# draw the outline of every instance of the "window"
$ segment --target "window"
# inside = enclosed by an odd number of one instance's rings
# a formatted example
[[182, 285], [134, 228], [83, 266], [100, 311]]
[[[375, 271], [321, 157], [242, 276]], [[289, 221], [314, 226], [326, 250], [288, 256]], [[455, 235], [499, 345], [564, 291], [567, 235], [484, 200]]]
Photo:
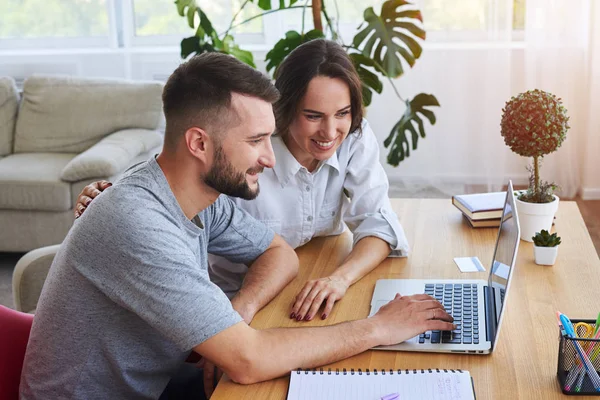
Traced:
[[487, 25], [488, 9], [489, 2], [486, 0], [466, 0], [450, 2], [442, 0], [422, 0], [421, 9], [423, 15], [425, 28], [429, 31], [458, 31], [456, 30], [470, 31], [485, 30]]
[[181, 17], [176, 11], [175, 5], [170, 1], [139, 0], [135, 0], [134, 5], [135, 36], [171, 35], [172, 34], [184, 35], [193, 33], [187, 24], [186, 19]]
[[108, 10], [106, 0], [1, 0], [0, 5], [0, 39], [4, 42], [17, 40], [26, 47], [28, 42], [40, 43], [40, 39], [65, 43], [71, 41], [77, 43], [85, 43], [87, 38], [87, 44], [101, 43], [108, 46], [109, 28]]
[[524, 31], [525, 27], [525, 0], [514, 0], [513, 9], [513, 30], [520, 31]]
[[[444, 0], [413, 0], [416, 6], [422, 13], [424, 21], [424, 27], [428, 35], [427, 42], [445, 42], [499, 40], [504, 37], [501, 33], [508, 33], [507, 39], [520, 37], [518, 31], [524, 30], [525, 0], [458, 0], [451, 2]], [[349, 45], [357, 32], [357, 28], [363, 21], [364, 10], [371, 6], [378, 15], [385, 0], [366, 0], [359, 2], [352, 2], [348, 0], [325, 0], [329, 16], [333, 19], [341, 34], [343, 41]], [[287, 12], [284, 20], [285, 30], [292, 29], [301, 30], [301, 10]], [[308, 8], [305, 17], [305, 31], [312, 29], [312, 12]], [[497, 30], [501, 34], [491, 33]]]
[[[139, 45], [162, 46], [178, 46], [182, 38], [193, 35], [195, 31], [188, 26], [186, 17], [179, 16], [173, 0], [0, 0], [0, 48], [47, 47], [127, 47]], [[499, 26], [518, 31], [523, 31], [525, 16], [525, 0], [413, 0], [422, 12], [429, 42], [499, 39], [488, 35], [492, 28]], [[255, 44], [269, 47], [282, 37], [290, 29], [300, 31], [302, 27], [302, 5], [310, 4], [310, 0], [300, 0], [295, 3], [296, 9], [272, 13], [234, 28], [231, 32], [236, 34], [236, 42], [244, 46]], [[350, 43], [363, 19], [364, 8], [371, 7], [379, 14], [384, 0], [324, 0], [328, 14], [339, 29], [345, 42]], [[258, 0], [195, 0], [209, 17], [218, 33], [225, 32], [242, 4], [246, 7], [237, 16], [234, 25], [265, 12], [257, 6]], [[305, 11], [304, 32], [313, 29], [312, 11], [308, 6]], [[272, 0], [273, 6], [278, 7], [279, 0]]]
[[[148, 38], [149, 40], [133, 40], [138, 44], [157, 44], [157, 36], [177, 36], [179, 41], [184, 37], [193, 35], [195, 31], [189, 27], [187, 17], [182, 17], [178, 14], [177, 9], [172, 1], [158, 0], [133, 0], [133, 16], [135, 25], [134, 38]], [[197, 3], [210, 19], [215, 29], [219, 34], [224, 32], [229, 28], [231, 20], [243, 2], [243, 0], [223, 0], [219, 1], [209, 0], [196, 0]], [[238, 43], [256, 42], [263, 35], [263, 18], [257, 18], [232, 30], [239, 38]], [[235, 24], [243, 21], [263, 12], [254, 3], [247, 3], [242, 12], [237, 15]], [[195, 21], [197, 27], [199, 18], [196, 13]]]

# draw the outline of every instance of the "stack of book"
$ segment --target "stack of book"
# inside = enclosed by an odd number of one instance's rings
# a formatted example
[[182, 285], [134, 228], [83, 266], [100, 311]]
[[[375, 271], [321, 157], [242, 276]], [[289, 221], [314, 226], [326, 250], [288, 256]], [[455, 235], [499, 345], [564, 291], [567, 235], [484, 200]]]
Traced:
[[490, 227], [499, 227], [506, 195], [506, 192], [494, 192], [490, 193], [485, 193], [461, 195], [453, 196], [452, 201], [453, 205], [457, 207], [463, 214], [465, 218], [473, 228]]

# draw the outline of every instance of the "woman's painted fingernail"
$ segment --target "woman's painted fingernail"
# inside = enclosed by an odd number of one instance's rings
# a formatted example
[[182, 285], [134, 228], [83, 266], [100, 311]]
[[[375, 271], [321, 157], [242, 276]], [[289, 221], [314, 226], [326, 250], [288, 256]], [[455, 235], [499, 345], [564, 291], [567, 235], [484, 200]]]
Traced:
[[327, 314], [325, 313], [323, 313], [321, 317], [323, 320], [327, 318]]
[[297, 321], [301, 321], [303, 319], [301, 315], [297, 315], [296, 318]]
[[293, 319], [294, 319], [296, 315], [295, 314], [293, 311], [290, 315], [290, 318]]
[[312, 318], [308, 315], [306, 315], [304, 319], [307, 321], [310, 321]]

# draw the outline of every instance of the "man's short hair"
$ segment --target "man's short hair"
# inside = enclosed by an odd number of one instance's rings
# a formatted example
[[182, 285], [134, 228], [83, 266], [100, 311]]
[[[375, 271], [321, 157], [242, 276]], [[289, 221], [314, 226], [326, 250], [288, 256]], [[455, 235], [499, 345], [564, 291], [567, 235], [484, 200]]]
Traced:
[[210, 52], [195, 56], [178, 67], [169, 78], [164, 88], [162, 96], [164, 113], [166, 120], [165, 145], [174, 149], [187, 130], [192, 127], [199, 127], [218, 137], [221, 132], [238, 123], [238, 116], [231, 108], [231, 98], [233, 93], [255, 97], [271, 103], [277, 101], [279, 97], [278, 91], [267, 76], [231, 56], [222, 53]]

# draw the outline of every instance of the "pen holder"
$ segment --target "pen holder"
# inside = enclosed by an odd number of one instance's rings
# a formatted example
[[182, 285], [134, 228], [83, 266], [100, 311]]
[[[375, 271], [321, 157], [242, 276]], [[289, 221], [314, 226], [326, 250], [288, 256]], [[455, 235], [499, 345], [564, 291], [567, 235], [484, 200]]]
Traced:
[[[593, 395], [600, 396], [600, 382], [588, 372], [586, 368], [582, 365], [582, 360], [576, 345], [578, 345], [581, 350], [588, 358], [595, 371], [600, 375], [600, 339], [572, 338], [562, 335], [560, 337], [557, 375], [560, 386], [563, 393], [569, 395]], [[572, 320], [573, 324], [580, 322], [587, 323], [593, 328], [595, 327], [595, 320]], [[584, 335], [583, 329], [580, 327], [577, 332], [580, 337]]]

